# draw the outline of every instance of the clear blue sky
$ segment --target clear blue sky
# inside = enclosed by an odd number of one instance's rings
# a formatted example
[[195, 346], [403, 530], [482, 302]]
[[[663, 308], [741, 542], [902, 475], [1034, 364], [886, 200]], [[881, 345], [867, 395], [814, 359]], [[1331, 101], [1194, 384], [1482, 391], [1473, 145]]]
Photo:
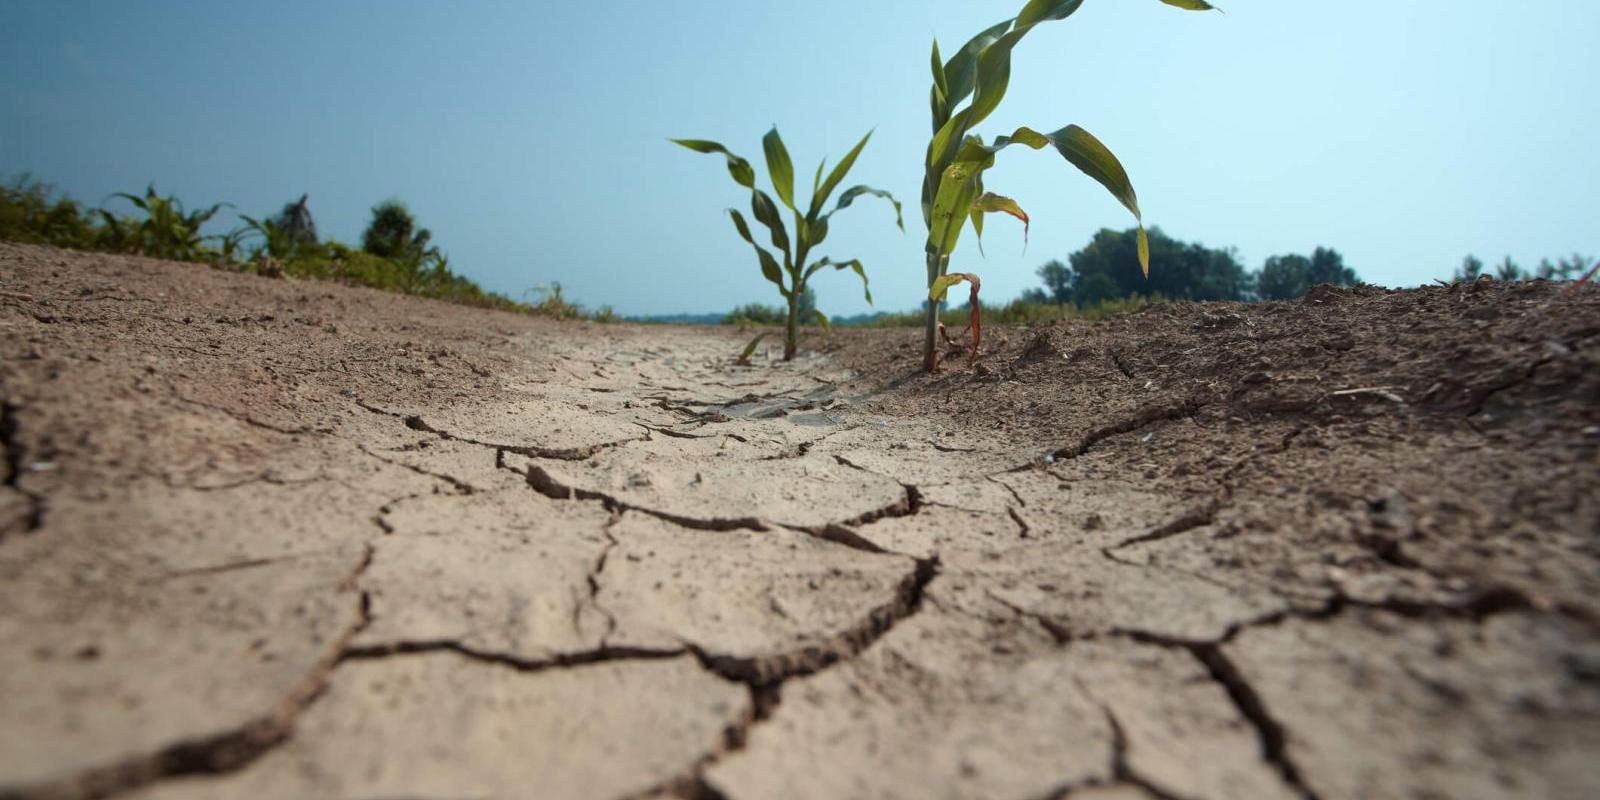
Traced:
[[[850, 178], [892, 190], [907, 203], [907, 234], [896, 232], [887, 205], [864, 201], [836, 219], [825, 253], [866, 261], [880, 309], [912, 308], [923, 295], [922, 229], [916, 205], [927, 133], [928, 47], [936, 34], [948, 53], [982, 27], [1015, 14], [1023, 0], [870, 0], [529, 3], [525, 2], [91, 2], [0, 2], [0, 174], [28, 171], [89, 203], [155, 182], [192, 205], [227, 200], [251, 215], [272, 213], [305, 191], [324, 235], [356, 241], [372, 204], [394, 195], [407, 201], [464, 274], [509, 294], [556, 279], [573, 299], [630, 313], [720, 310], [773, 296], [721, 209], [748, 202], [717, 160], [668, 145], [668, 136], [718, 138], [763, 168], [759, 136], [778, 123], [804, 177], [825, 154], [833, 162], [869, 127], [878, 130]], [[1023, 124], [1046, 130], [1078, 122], [1113, 147], [1131, 173], [1150, 222], [1183, 239], [1236, 248], [1251, 269], [1273, 254], [1333, 245], [1370, 282], [1411, 286], [1449, 273], [1466, 253], [1522, 260], [1600, 250], [1600, 77], [1600, 4], [1589, 0], [1227, 0], [1227, 15], [1181, 12], [1151, 0], [1090, 0], [1074, 18], [1042, 27], [1020, 45], [1009, 96], [979, 132], [992, 136]], [[987, 296], [1003, 300], [1036, 283], [1032, 270], [1085, 244], [1095, 229], [1131, 221], [1111, 197], [1049, 152], [1006, 151], [987, 186], [1019, 199], [1034, 217], [1025, 255], [1019, 227], [999, 217], [989, 225], [985, 260], [964, 240], [954, 267], [981, 273]], [[842, 315], [867, 310], [853, 275], [830, 272], [816, 280], [823, 310]]]

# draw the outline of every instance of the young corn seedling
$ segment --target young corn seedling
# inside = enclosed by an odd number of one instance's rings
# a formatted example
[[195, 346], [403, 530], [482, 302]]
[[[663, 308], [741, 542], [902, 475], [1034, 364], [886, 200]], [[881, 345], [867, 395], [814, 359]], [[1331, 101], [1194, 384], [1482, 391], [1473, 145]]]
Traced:
[[[823, 268], [851, 269], [861, 278], [867, 303], [873, 303], [864, 265], [857, 259], [838, 261], [825, 257], [809, 262], [813, 250], [826, 239], [832, 214], [848, 207], [861, 195], [883, 197], [894, 205], [897, 226], [904, 230], [900, 203], [888, 192], [865, 185], [855, 185], [841, 193], [834, 208], [824, 213], [824, 206], [853, 165], [872, 134], [865, 135], [823, 179], [826, 160], [819, 164], [814, 176], [811, 201], [803, 208], [795, 203], [793, 163], [775, 126], [762, 139], [770, 180], [781, 204], [792, 212], [794, 229], [792, 237], [774, 200], [755, 186], [755, 173], [749, 162], [712, 140], [672, 139], [677, 144], [700, 153], [724, 155], [730, 175], [738, 184], [751, 190], [751, 214], [769, 231], [771, 244], [781, 256], [781, 261], [755, 240], [743, 215], [737, 209], [727, 209], [740, 236], [755, 249], [763, 276], [776, 285], [787, 304], [784, 360], [792, 360], [797, 350], [798, 327], [801, 323], [800, 301], [812, 276]], [[813, 309], [808, 312], [826, 331], [831, 324], [825, 315]]]
[[[127, 193], [115, 193], [110, 197], [126, 199], [145, 214], [146, 218], [140, 222], [132, 237], [137, 252], [146, 256], [176, 260], [196, 260], [204, 251], [201, 227], [223, 207], [231, 204], [219, 203], [205, 209], [188, 212], [175, 196], [159, 197], [151, 183], [143, 197]], [[100, 213], [107, 223], [118, 235], [122, 234], [122, 224], [108, 212], [102, 209]]]
[[[1018, 15], [977, 34], [947, 61], [942, 59], [936, 39], [932, 51], [932, 87], [930, 97], [933, 135], [926, 152], [921, 208], [928, 234], [925, 250], [930, 302], [926, 310], [924, 366], [930, 373], [937, 369], [935, 346], [939, 304], [952, 282], [940, 280], [960, 273], [947, 274], [951, 255], [968, 220], [981, 241], [984, 213], [1006, 213], [1028, 223], [1028, 217], [1016, 200], [984, 190], [983, 173], [992, 166], [999, 151], [1017, 143], [1036, 150], [1052, 145], [1063, 158], [1108, 189], [1139, 221], [1138, 252], [1142, 271], [1149, 276], [1149, 248], [1135, 192], [1121, 163], [1105, 145], [1081, 127], [1070, 125], [1045, 135], [1025, 126], [988, 144], [972, 130], [997, 108], [1009, 84], [1012, 51], [1022, 38], [1042, 23], [1064, 19], [1079, 9], [1085, 0], [1029, 0]], [[1204, 0], [1159, 0], [1168, 5], [1195, 12], [1215, 9]]]

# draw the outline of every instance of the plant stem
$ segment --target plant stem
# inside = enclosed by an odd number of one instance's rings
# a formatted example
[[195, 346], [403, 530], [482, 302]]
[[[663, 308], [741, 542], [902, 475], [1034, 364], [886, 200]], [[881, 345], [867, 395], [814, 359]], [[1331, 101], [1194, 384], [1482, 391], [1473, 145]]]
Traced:
[[796, 284], [795, 290], [791, 292], [788, 301], [787, 325], [784, 357], [784, 361], [792, 361], [795, 355], [797, 348], [798, 320], [798, 306], [799, 298], [805, 289], [802, 285]]
[[[936, 371], [935, 340], [938, 317], [939, 302], [930, 301], [927, 305], [925, 323], [924, 368], [930, 373]], [[931, 289], [934, 282], [943, 272], [948, 259], [930, 250], [927, 254], [928, 285]]]

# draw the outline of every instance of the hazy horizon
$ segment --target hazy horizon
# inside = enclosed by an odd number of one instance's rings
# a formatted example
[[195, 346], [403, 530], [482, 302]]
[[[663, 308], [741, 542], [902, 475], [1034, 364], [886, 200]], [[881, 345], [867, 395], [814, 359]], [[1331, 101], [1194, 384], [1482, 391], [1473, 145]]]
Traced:
[[[777, 123], [804, 178], [824, 156], [833, 164], [868, 128], [877, 131], [849, 179], [891, 190], [906, 204], [906, 233], [896, 231], [888, 204], [866, 198], [838, 217], [822, 254], [865, 261], [879, 310], [913, 308], [925, 292], [917, 199], [927, 135], [928, 49], [935, 34], [947, 55], [979, 29], [1014, 14], [1023, 2], [831, 2], [794, 6], [706, 1], [684, 9], [599, 3], [548, 9], [513, 3], [289, 3], [225, 7], [206, 4], [68, 2], [0, 5], [0, 176], [27, 172], [89, 204], [152, 182], [191, 205], [230, 201], [244, 214], [270, 214], [305, 192], [323, 236], [357, 242], [371, 206], [390, 196], [406, 200], [460, 273], [509, 296], [557, 280], [571, 299], [631, 315], [710, 312], [777, 298], [722, 210], [748, 202], [717, 159], [671, 146], [668, 137], [715, 138], [751, 160], [766, 183], [759, 136]], [[1600, 249], [1594, 230], [1600, 155], [1592, 145], [1600, 58], [1590, 46], [1600, 7], [1575, 0], [1309, 4], [1232, 0], [1223, 15], [1180, 12], [1155, 1], [1092, 0], [1073, 18], [1041, 28], [1019, 46], [1009, 95], [980, 134], [1081, 123], [1113, 148], [1131, 173], [1149, 223], [1182, 240], [1235, 248], [1250, 270], [1272, 255], [1334, 246], [1366, 282], [1410, 286], [1447, 276], [1469, 252], [1492, 263], [1509, 254], [1523, 264]], [[1038, 284], [1033, 269], [1082, 247], [1099, 227], [1127, 228], [1133, 220], [1104, 191], [1050, 152], [1004, 152], [987, 186], [1017, 198], [1034, 218], [1025, 254], [1020, 226], [999, 218], [986, 227], [986, 258], [966, 239], [952, 268], [981, 273], [987, 298], [1000, 302]], [[822, 309], [840, 316], [869, 311], [854, 275], [830, 272], [814, 282]]]

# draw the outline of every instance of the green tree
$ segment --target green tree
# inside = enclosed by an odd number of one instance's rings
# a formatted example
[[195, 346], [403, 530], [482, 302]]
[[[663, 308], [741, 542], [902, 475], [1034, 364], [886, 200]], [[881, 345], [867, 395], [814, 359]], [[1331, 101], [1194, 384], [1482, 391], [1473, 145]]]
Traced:
[[1107, 275], [1103, 273], [1093, 273], [1080, 281], [1075, 294], [1079, 307], [1088, 308], [1100, 305], [1123, 296], [1114, 281]]
[[1461, 266], [1455, 274], [1455, 280], [1460, 281], [1475, 281], [1480, 277], [1484, 269], [1484, 263], [1479, 259], [1473, 255], [1469, 254], [1464, 258]]
[[1311, 286], [1309, 276], [1311, 269], [1311, 260], [1303, 256], [1295, 254], [1268, 257], [1257, 277], [1257, 292], [1262, 300], [1288, 300], [1302, 296]]
[[1053, 302], [1059, 305], [1072, 302], [1073, 296], [1073, 270], [1059, 260], [1053, 259], [1038, 268], [1037, 274], [1045, 286], [1045, 293], [1048, 297], [1047, 302]]
[[1327, 284], [1338, 286], [1352, 286], [1360, 283], [1355, 271], [1344, 265], [1342, 256], [1335, 250], [1319, 246], [1313, 251], [1307, 275], [1308, 283], [1307, 290], [1312, 286]]
[[1286, 300], [1298, 298], [1317, 285], [1353, 286], [1359, 284], [1359, 277], [1353, 269], [1345, 266], [1341, 255], [1331, 248], [1317, 247], [1309, 258], [1298, 254], [1289, 254], [1269, 257], [1256, 277], [1256, 292], [1262, 300]]
[[[430, 230], [418, 227], [415, 219], [404, 204], [396, 199], [389, 199], [372, 208], [372, 219], [363, 235], [363, 250], [368, 253], [389, 260], [400, 268], [401, 288], [408, 292], [415, 291], [422, 285], [435, 285], [442, 279], [450, 279], [446, 258], [438, 248], [431, 245], [432, 234]], [[560, 300], [559, 291], [555, 299]]]
[[419, 261], [425, 256], [438, 250], [430, 247], [432, 234], [427, 228], [417, 228], [416, 221], [406, 205], [397, 199], [388, 199], [371, 208], [372, 218], [363, 234], [363, 251], [384, 258], [405, 260], [412, 259]]
[[[1148, 231], [1148, 246], [1151, 259], [1161, 261], [1163, 268], [1146, 279], [1143, 274], [1139, 257], [1139, 232], [1136, 228], [1123, 231], [1100, 230], [1086, 247], [1068, 256], [1078, 288], [1092, 275], [1103, 275], [1113, 290], [1113, 297], [1161, 295], [1169, 298], [1208, 301], [1241, 300], [1246, 298], [1250, 285], [1250, 278], [1233, 250], [1209, 248], [1201, 244], [1181, 242], [1154, 227]], [[1080, 305], [1086, 301], [1074, 295]]]

